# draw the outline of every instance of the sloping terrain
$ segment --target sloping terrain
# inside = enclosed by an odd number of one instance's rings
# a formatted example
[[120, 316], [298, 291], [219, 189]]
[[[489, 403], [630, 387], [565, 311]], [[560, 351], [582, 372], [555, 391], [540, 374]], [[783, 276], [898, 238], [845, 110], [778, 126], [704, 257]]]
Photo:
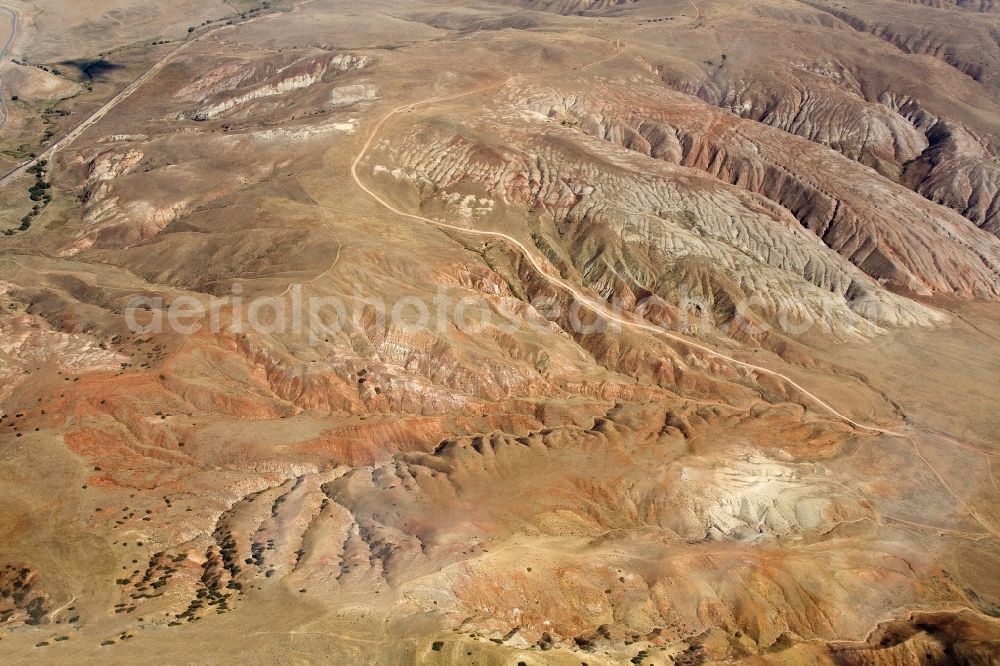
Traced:
[[989, 2], [416, 2], [325, 1], [107, 6], [86, 16], [50, 1], [21, 3], [13, 57], [119, 62], [104, 77], [0, 68], [5, 88], [29, 87], [12, 120], [0, 242], [0, 651], [6, 662], [559, 664], [990, 664], [1000, 649], [1000, 506], [996, 476], [1000, 426], [1000, 269], [996, 11]]
[[[951, 208], [993, 233], [997, 233], [997, 120], [993, 104], [999, 90], [994, 75], [1000, 19], [992, 8], [977, 14], [953, 8], [929, 9], [898, 2], [839, 4], [816, 2], [796, 5], [758, 2], [752, 10], [719, 10], [713, 35], [658, 22], [640, 31], [648, 44], [644, 57], [669, 86], [689, 92], [736, 114], [828, 146], [936, 202]], [[738, 29], [747, 36], [747, 53], [739, 43], [728, 47], [714, 36]], [[810, 46], [835, 37], [841, 47], [813, 54]], [[661, 39], [673, 45], [668, 50], [656, 45]], [[677, 50], [687, 57], [677, 60]]]

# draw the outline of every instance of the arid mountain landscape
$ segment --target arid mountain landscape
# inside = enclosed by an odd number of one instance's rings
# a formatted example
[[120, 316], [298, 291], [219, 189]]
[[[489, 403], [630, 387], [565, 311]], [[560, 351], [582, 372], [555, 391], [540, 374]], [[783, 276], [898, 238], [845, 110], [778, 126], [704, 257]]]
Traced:
[[0, 15], [0, 658], [2, 663], [260, 663], [545, 665], [788, 664], [849, 665], [1000, 664], [1000, 445], [1000, 5], [988, 0], [269, 0], [2, 0]]

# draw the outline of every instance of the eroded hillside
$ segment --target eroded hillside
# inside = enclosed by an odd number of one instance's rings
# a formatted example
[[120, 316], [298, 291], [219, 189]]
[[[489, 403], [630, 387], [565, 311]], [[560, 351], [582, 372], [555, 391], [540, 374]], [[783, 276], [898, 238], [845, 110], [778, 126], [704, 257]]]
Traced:
[[14, 95], [5, 131], [0, 284], [0, 652], [9, 661], [88, 661], [568, 664], [818, 663], [823, 664], [989, 664], [1000, 647], [1000, 505], [995, 477], [1000, 386], [997, 46], [1000, 15], [990, 2], [466, 2], [292, 2], [109, 6], [87, 17], [51, 1], [18, 0], [3, 90]]

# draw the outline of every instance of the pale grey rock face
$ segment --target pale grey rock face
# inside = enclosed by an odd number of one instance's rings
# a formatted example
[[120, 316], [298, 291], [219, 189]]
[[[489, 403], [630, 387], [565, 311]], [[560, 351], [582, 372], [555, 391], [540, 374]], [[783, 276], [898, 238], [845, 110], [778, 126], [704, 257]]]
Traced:
[[[925, 295], [935, 292], [960, 294], [990, 298], [1000, 293], [1000, 246], [995, 238], [981, 232], [950, 210], [931, 204], [902, 186], [872, 174], [871, 170], [808, 141], [797, 140], [761, 124], [734, 119], [680, 93], [644, 90], [641, 98], [616, 89], [609, 101], [586, 101], [582, 96], [535, 103], [534, 110], [555, 118], [568, 118], [589, 134], [645, 154], [700, 169], [718, 179], [763, 196], [786, 210], [827, 245], [872, 277], [902, 291]], [[955, 238], [962, 241], [942, 253], [942, 245]]]
[[[339, 2], [332, 0], [105, 0], [97, 12], [74, 0], [21, 1], [15, 46], [59, 64], [101, 52], [108, 68], [88, 86], [79, 72], [0, 62], [4, 91], [28, 91], [8, 104], [0, 147], [11, 165], [38, 149], [33, 168], [4, 177], [0, 258], [0, 654], [11, 663], [237, 662], [369, 664], [868, 664], [989, 663], [998, 652], [1000, 516], [996, 470], [1000, 365], [1000, 239], [996, 238], [1000, 121], [994, 77], [1000, 13], [988, 0], [520, 0]], [[55, 105], [53, 80], [80, 93]]]
[[[846, 159], [823, 155], [814, 162], [834, 174], [847, 169], [845, 177], [831, 176], [824, 191], [807, 177], [792, 175], [818, 148], [805, 141], [798, 142], [805, 155], [782, 170], [769, 156], [782, 154], [766, 131], [760, 138], [742, 135], [739, 127], [724, 135], [724, 151], [695, 137], [706, 129], [680, 123], [686, 118], [726, 116], [695, 100], [663, 97], [664, 109], [639, 116], [640, 101], [605, 103], [580, 95], [564, 99], [545, 91], [529, 91], [528, 96], [513, 96], [507, 117], [523, 125], [519, 128], [480, 118], [470, 122], [469, 135], [482, 136], [480, 121], [508, 140], [488, 145], [434, 126], [410, 135], [413, 142], [398, 148], [395, 179], [445, 192], [469, 186], [509, 205], [531, 205], [553, 230], [563, 253], [589, 286], [610, 299], [624, 287], [632, 293], [651, 292], [671, 302], [681, 292], [704, 303], [724, 321], [741, 302], [750, 301], [763, 316], [821, 321], [838, 334], [856, 333], [866, 321], [877, 325], [927, 325], [940, 316], [886, 289], [883, 282], [917, 292], [996, 293], [996, 275], [986, 269], [969, 282], [964, 276], [982, 263], [974, 250], [953, 258], [967, 267], [954, 282], [950, 272], [929, 270], [925, 257], [885, 261], [875, 248], [902, 233], [933, 247], [943, 227], [965, 237], [987, 257], [996, 252], [996, 240], [968, 228], [966, 222], [946, 211], [943, 221], [927, 212], [932, 206], [913, 193], [887, 181], [871, 192], [851, 187], [849, 170], [865, 168]], [[885, 193], [900, 200], [875, 222], [862, 223], [846, 201], [875, 210], [886, 203]], [[899, 218], [907, 205], [918, 210]], [[632, 114], [618, 114], [613, 108], [632, 109]], [[527, 126], [518, 110], [530, 112]]]

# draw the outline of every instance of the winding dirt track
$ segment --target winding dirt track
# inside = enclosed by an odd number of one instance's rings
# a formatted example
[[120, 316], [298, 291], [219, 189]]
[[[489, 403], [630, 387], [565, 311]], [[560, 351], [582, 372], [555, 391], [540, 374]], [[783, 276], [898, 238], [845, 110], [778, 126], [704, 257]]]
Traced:
[[[897, 437], [904, 436], [894, 430], [860, 423], [843, 414], [828, 403], [782, 373], [739, 360], [640, 319], [622, 317], [609, 310], [607, 304], [584, 293], [575, 286], [548, 272], [544, 261], [540, 259], [519, 240], [502, 232], [472, 229], [450, 224], [400, 210], [381, 197], [360, 179], [357, 169], [360, 162], [364, 159], [382, 128], [395, 116], [402, 112], [425, 106], [471, 96], [503, 87], [510, 81], [511, 77], [505, 81], [462, 93], [435, 97], [401, 105], [391, 110], [377, 122], [351, 165], [351, 175], [357, 186], [384, 208], [401, 217], [433, 225], [439, 228], [477, 236], [502, 240], [516, 247], [538, 273], [548, 282], [568, 292], [588, 309], [611, 322], [663, 337], [683, 344], [742, 368], [778, 379], [835, 417], [861, 430]], [[616, 40], [616, 53], [576, 69], [580, 70], [597, 66], [618, 58], [624, 51], [623, 38]]]
[[695, 14], [694, 18], [689, 22], [689, 27], [699, 27], [703, 24], [705, 20], [705, 16], [703, 12], [698, 5], [697, 6], [693, 0], [688, 0], [689, 3], [694, 10]]

